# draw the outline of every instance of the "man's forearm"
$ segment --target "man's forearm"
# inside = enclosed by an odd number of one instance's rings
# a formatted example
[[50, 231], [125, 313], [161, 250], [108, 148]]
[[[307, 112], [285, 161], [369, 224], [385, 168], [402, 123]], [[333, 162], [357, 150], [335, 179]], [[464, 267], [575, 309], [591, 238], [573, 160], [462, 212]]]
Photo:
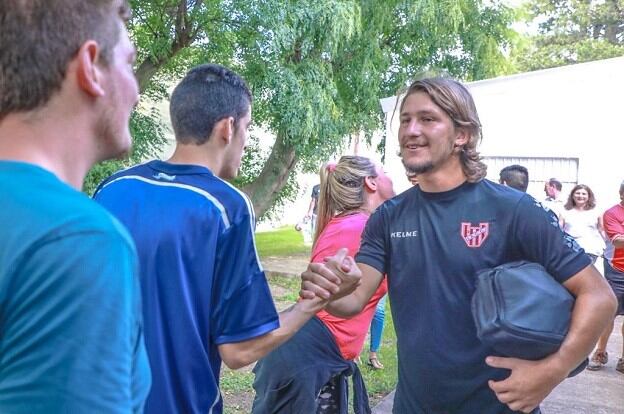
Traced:
[[357, 291], [351, 294], [346, 296], [339, 299], [333, 300], [328, 303], [325, 309], [327, 312], [335, 316], [347, 319], [356, 315], [360, 313], [363, 309], [366, 303], [367, 302], [363, 300], [357, 295]]
[[576, 298], [570, 329], [560, 349], [553, 357], [568, 373], [579, 365], [592, 350], [598, 339], [614, 316], [616, 307], [615, 297], [605, 282], [601, 281], [601, 286], [592, 291], [579, 294]]
[[338, 317], [347, 318], [353, 317], [361, 312], [374, 294], [383, 280], [383, 274], [369, 265], [361, 263], [354, 266], [354, 270], [358, 269], [361, 274], [359, 284], [353, 285], [354, 289], [346, 289], [342, 292], [335, 293], [327, 305], [325, 310]]
[[285, 310], [279, 313], [280, 328], [259, 337], [238, 343], [219, 345], [219, 351], [223, 360], [228, 367], [234, 369], [241, 368], [254, 362], [263, 357], [289, 339], [322, 308], [326, 303], [320, 299], [316, 298], [311, 300], [302, 300]]

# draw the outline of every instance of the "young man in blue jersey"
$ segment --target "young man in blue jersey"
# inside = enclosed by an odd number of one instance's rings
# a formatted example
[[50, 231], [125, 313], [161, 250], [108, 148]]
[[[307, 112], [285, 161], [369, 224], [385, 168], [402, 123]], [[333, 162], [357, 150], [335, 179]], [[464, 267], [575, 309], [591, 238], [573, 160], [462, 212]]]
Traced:
[[3, 0], [0, 4], [0, 197], [0, 407], [1, 413], [140, 413], [150, 384], [149, 368], [143, 340], [137, 260], [133, 242], [125, 230], [107, 211], [80, 192], [86, 174], [93, 164], [127, 151], [130, 146], [129, 118], [138, 98], [138, 88], [132, 68], [136, 52], [123, 25], [129, 14], [128, 2], [119, 0]]
[[325, 301], [310, 295], [282, 313], [277, 314], [256, 250], [254, 238], [255, 218], [251, 203], [245, 194], [226, 181], [236, 176], [247, 140], [251, 117], [251, 95], [243, 79], [228, 69], [217, 65], [201, 65], [191, 70], [173, 91], [170, 104], [170, 113], [177, 144], [173, 156], [167, 161], [153, 161], [113, 174], [98, 187], [95, 198], [125, 224], [134, 238], [140, 258], [146, 345], [153, 374], [153, 385], [145, 407], [146, 413], [221, 413], [223, 408], [219, 387], [219, 375], [222, 360], [229, 368], [239, 368], [254, 362], [288, 339], [324, 305]]
[[[556, 219], [530, 196], [484, 179], [487, 171], [476, 149], [481, 136], [481, 127], [472, 97], [464, 86], [450, 79], [434, 78], [413, 82], [400, 105], [399, 139], [401, 156], [407, 170], [418, 175], [419, 184], [379, 207], [368, 222], [356, 261], [362, 273], [362, 283], [353, 294], [329, 303], [327, 310], [342, 317], [359, 312], [386, 273], [397, 339], [399, 374], [393, 412], [400, 414], [493, 414], [519, 412], [539, 412], [539, 404], [591, 351], [601, 332], [614, 316], [615, 300], [608, 286], [576, 243], [559, 229]], [[477, 271], [521, 259], [540, 263], [576, 297], [570, 330], [559, 351], [542, 360], [530, 361], [492, 356], [493, 351], [478, 341], [470, 309]], [[323, 279], [336, 280], [338, 276], [331, 265], [311, 264], [304, 274], [304, 288], [316, 291], [306, 280], [322, 286]]]

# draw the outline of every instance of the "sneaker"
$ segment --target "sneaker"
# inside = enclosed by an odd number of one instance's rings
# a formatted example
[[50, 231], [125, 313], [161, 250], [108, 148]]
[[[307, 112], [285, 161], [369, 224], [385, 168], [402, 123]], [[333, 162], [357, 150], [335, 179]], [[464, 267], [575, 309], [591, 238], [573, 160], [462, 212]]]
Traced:
[[617, 371], [624, 374], [624, 357], [618, 360], [616, 367], [616, 371]]
[[[594, 371], [599, 370], [608, 362], [608, 354], [606, 351], [602, 352], [596, 351], [593, 355], [588, 364], [587, 369], [590, 370]], [[622, 368], [624, 371], [624, 362]]]

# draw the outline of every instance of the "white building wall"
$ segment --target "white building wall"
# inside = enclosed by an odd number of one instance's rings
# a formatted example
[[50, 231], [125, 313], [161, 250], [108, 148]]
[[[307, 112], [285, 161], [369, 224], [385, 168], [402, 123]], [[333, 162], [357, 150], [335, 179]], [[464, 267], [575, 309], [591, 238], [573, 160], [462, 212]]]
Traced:
[[[588, 184], [594, 191], [600, 208], [607, 208], [619, 201], [618, 191], [620, 183], [624, 178], [624, 129], [621, 124], [624, 117], [624, 58], [616, 58], [482, 81], [467, 84], [474, 98], [483, 128], [484, 139], [479, 148], [483, 156], [573, 158], [578, 159], [578, 183]], [[393, 117], [393, 110], [396, 103], [396, 96], [381, 101], [386, 117], [387, 130], [386, 157], [387, 168], [397, 183], [404, 183], [403, 188], [407, 188], [402, 165], [397, 153], [398, 114]], [[528, 171], [540, 177], [557, 177], [560, 171]], [[529, 188], [531, 194], [540, 200], [545, 196], [539, 186]], [[488, 178], [498, 179], [498, 170], [489, 172]]]

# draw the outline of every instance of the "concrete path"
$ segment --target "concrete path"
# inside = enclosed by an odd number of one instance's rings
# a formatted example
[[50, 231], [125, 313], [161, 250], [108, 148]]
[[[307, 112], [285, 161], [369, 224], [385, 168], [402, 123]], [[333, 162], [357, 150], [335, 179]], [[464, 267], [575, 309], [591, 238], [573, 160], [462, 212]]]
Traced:
[[261, 262], [268, 276], [272, 274], [282, 276], [294, 276], [298, 277], [302, 272], [306, 270], [310, 258], [310, 254], [299, 254], [301, 255], [283, 256], [269, 256], [261, 258]]
[[[544, 414], [624, 414], [624, 374], [615, 371], [615, 365], [622, 352], [622, 341], [621, 328], [624, 318], [620, 316], [616, 320], [616, 325], [608, 345], [609, 361], [606, 367], [599, 371], [585, 371], [573, 378], [568, 379], [558, 386], [544, 402], [541, 407]], [[373, 414], [386, 414], [391, 413], [394, 396], [394, 392], [385, 397], [373, 410]]]

